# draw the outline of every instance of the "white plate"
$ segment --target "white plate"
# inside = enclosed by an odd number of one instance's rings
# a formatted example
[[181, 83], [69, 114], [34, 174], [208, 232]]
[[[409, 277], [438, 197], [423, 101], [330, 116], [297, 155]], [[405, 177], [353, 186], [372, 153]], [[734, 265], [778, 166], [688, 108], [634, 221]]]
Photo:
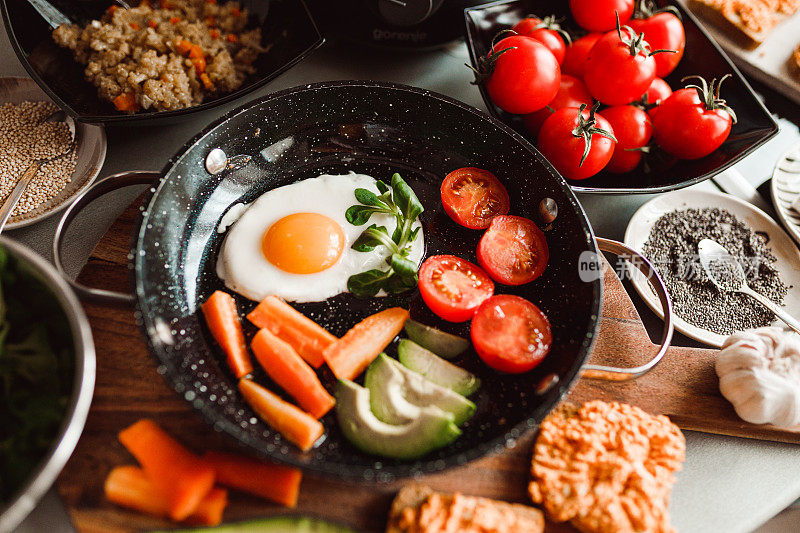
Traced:
[[785, 152], [776, 165], [771, 182], [771, 194], [774, 207], [785, 228], [794, 239], [800, 245], [800, 213], [790, 206], [800, 194], [800, 142]]
[[[784, 309], [794, 316], [800, 316], [800, 252], [790, 237], [764, 212], [750, 204], [728, 194], [688, 189], [683, 189], [656, 197], [644, 204], [635, 212], [626, 229], [624, 241], [628, 246], [641, 251], [655, 222], [663, 215], [674, 210], [715, 207], [727, 210], [755, 231], [765, 233], [769, 238], [769, 246], [777, 259], [775, 266], [781, 274], [783, 281], [789, 288], [784, 304]], [[726, 336], [697, 327], [676, 316], [675, 321], [675, 329], [691, 338], [713, 346], [721, 346]], [[634, 286], [639, 294], [653, 311], [663, 318], [659, 301], [643, 275], [636, 268], [628, 268], [628, 273]], [[773, 324], [780, 325], [784, 324], [776, 320]]]

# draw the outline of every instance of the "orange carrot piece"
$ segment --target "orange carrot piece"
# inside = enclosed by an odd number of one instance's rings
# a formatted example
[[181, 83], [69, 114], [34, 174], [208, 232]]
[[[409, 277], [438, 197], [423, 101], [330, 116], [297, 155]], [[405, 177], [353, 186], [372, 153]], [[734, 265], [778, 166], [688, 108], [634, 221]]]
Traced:
[[324, 433], [324, 427], [319, 421], [297, 407], [287, 402], [263, 387], [248, 379], [244, 378], [239, 381], [239, 389], [246, 401], [265, 422], [279, 432], [288, 440], [296, 445], [303, 451], [308, 451], [313, 445]]
[[222, 521], [222, 517], [225, 509], [228, 503], [228, 493], [225, 488], [213, 487], [201, 502], [196, 511], [187, 518], [185, 522], [192, 525], [211, 526], [219, 525]]
[[180, 55], [187, 56], [191, 50], [195, 45], [188, 41], [183, 39], [176, 42], [175, 49]]
[[153, 20], [149, 20], [148, 22], [148, 26], [151, 28], [157, 28], [157, 22]]
[[130, 25], [130, 26], [133, 30], [138, 31], [140, 28], [139, 24], [135, 22], [131, 22]]
[[328, 365], [337, 378], [342, 379], [352, 380], [363, 372], [369, 365], [401, 331], [405, 322], [409, 317], [409, 311], [398, 307], [387, 309], [366, 318], [354, 326], [340, 339], [325, 350], [323, 354]]
[[301, 470], [294, 468], [269, 462], [265, 462], [245, 456], [219, 452], [206, 452], [202, 459], [216, 471], [218, 482], [223, 485], [245, 492], [288, 507], [296, 507], [302, 475]]
[[118, 110], [124, 112], [137, 110], [139, 106], [132, 91], [128, 91], [117, 96], [113, 101], [113, 103]]
[[205, 55], [201, 47], [197, 45], [191, 45], [191, 47], [189, 51], [189, 57], [193, 59], [204, 59]]
[[173, 25], [177, 24], [180, 22], [180, 18], [176, 16], [174, 16], [169, 19], [169, 20]]
[[[157, 517], [168, 517], [167, 500], [140, 467], [132, 465], [118, 466], [111, 470], [105, 481], [104, 490], [107, 499], [118, 505]], [[215, 487], [210, 490], [200, 503], [197, 510], [185, 520], [189, 523], [212, 526], [221, 523], [222, 513], [227, 503], [227, 490]]]
[[220, 37], [220, 33], [219, 30], [215, 29], [212, 29], [210, 33], [210, 36], [214, 39], [218, 38]]
[[120, 441], [139, 462], [147, 476], [165, 497], [169, 516], [174, 520], [183, 520], [195, 511], [201, 501], [212, 488], [215, 478], [214, 470], [205, 464], [195, 455], [175, 440], [151, 420], [143, 419], [120, 432], [118, 437]]
[[200, 79], [207, 91], [213, 91], [214, 87], [213, 83], [210, 78], [206, 73], [202, 73], [201, 75], [200, 73]]
[[201, 307], [207, 324], [213, 336], [226, 353], [228, 365], [238, 379], [254, 371], [247, 349], [245, 339], [233, 297], [222, 291], [216, 290]]
[[203, 58], [196, 58], [198, 59], [193, 59], [192, 62], [195, 68], [197, 75], [200, 75], [204, 73], [206, 69], [206, 60]]
[[325, 415], [335, 404], [335, 399], [327, 392], [314, 371], [297, 353], [290, 345], [276, 336], [267, 329], [261, 329], [252, 340], [251, 347], [258, 361], [270, 377], [274, 381], [294, 398], [301, 408], [317, 419]]
[[268, 296], [252, 311], [247, 316], [248, 320], [261, 329], [267, 329], [287, 342], [310, 364], [316, 369], [324, 363], [322, 352], [330, 345], [338, 340], [335, 336], [295, 309], [288, 304], [274, 296]]
[[226, 37], [227, 41], [233, 43], [239, 42], [238, 41], [238, 37], [234, 34], [228, 34]]

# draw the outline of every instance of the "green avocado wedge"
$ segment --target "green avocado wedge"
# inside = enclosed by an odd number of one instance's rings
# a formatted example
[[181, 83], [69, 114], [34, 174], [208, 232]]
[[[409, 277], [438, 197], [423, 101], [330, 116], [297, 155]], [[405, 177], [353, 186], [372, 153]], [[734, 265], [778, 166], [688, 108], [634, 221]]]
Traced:
[[455, 425], [460, 426], [474, 414], [476, 408], [475, 404], [461, 395], [447, 388], [441, 386], [402, 365], [385, 354], [380, 354], [367, 369], [365, 377], [365, 386], [370, 392], [370, 402], [371, 410], [378, 419], [389, 424], [404, 424], [418, 418], [420, 410], [428, 406], [434, 406], [452, 415]]
[[336, 409], [338, 423], [345, 437], [355, 446], [365, 452], [386, 457], [400, 459], [414, 459], [447, 445], [460, 436], [461, 432], [453, 422], [453, 416], [436, 407], [431, 406], [420, 409], [418, 417], [406, 424], [398, 425], [388, 424], [379, 420], [370, 409], [370, 390], [347, 380], [339, 380], [335, 394], [337, 402]]
[[299, 516], [278, 516], [269, 518], [251, 520], [242, 522], [221, 525], [216, 527], [176, 530], [169, 530], [173, 533], [294, 533], [356, 533], [356, 530], [319, 519]]
[[468, 349], [470, 345], [470, 341], [461, 337], [448, 333], [426, 325], [409, 318], [405, 323], [404, 328], [406, 333], [410, 339], [426, 349], [431, 351], [437, 355], [446, 359], [451, 359], [462, 353]]
[[480, 389], [480, 380], [473, 374], [445, 360], [414, 342], [408, 339], [401, 339], [398, 346], [398, 359], [406, 367], [420, 374], [434, 383], [452, 390], [461, 395], [468, 396]]

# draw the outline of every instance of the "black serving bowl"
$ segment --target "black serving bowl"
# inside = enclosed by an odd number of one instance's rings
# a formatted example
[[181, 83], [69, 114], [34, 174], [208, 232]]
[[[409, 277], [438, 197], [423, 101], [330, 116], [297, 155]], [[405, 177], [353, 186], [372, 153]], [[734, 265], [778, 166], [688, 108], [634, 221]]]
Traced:
[[[674, 90], [683, 86], [680, 80], [689, 75], [701, 75], [709, 80], [731, 74], [732, 78], [724, 82], [722, 95], [737, 114], [738, 121], [733, 127], [729, 137], [716, 152], [697, 160], [678, 160], [660, 151], [648, 157], [648, 163], [628, 173], [616, 174], [605, 171], [585, 180], [567, 180], [575, 191], [585, 193], [619, 194], [638, 193], [658, 193], [690, 186], [710, 178], [739, 161], [778, 133], [778, 125], [737, 69], [692, 15], [680, 3], [657, 0], [659, 6], [670, 4], [679, 10], [686, 33], [686, 51], [679, 65], [666, 79]], [[496, 34], [502, 30], [509, 29], [520, 19], [533, 14], [541, 17], [552, 14], [564, 19], [563, 26], [575, 36], [582, 32], [572, 18], [567, 1], [562, 0], [505, 0], [465, 10], [466, 38], [473, 67], [477, 65], [477, 58], [486, 55]], [[484, 86], [480, 84], [481, 95], [490, 113], [528, 139], [521, 117], [505, 112], [492, 103]]]
[[[571, 190], [545, 159], [511, 129], [482, 112], [450, 98], [420, 89], [394, 84], [350, 81], [314, 84], [271, 94], [224, 115], [192, 139], [168, 162], [144, 209], [133, 252], [135, 300], [146, 338], [159, 363], [158, 371], [216, 430], [224, 432], [261, 455], [322, 474], [365, 480], [384, 480], [436, 471], [466, 462], [503, 447], [537, 425], [567, 391], [587, 357], [598, 325], [601, 280], [580, 281], [578, 269], [580, 254], [597, 250], [587, 218]], [[233, 204], [251, 201], [272, 188], [327, 173], [361, 172], [385, 179], [399, 171], [424, 203], [423, 224], [427, 256], [449, 252], [474, 262], [479, 233], [456, 225], [442, 210], [439, 189], [445, 174], [469, 164], [490, 170], [505, 184], [511, 196], [511, 213], [537, 220], [541, 200], [552, 197], [558, 206], [558, 217], [544, 228], [550, 251], [549, 265], [541, 278], [520, 287], [497, 287], [497, 292], [518, 294], [539, 305], [553, 323], [553, 350], [539, 367], [522, 375], [506, 375], [488, 369], [471, 350], [454, 361], [478, 375], [484, 384], [474, 398], [478, 410], [455, 443], [415, 461], [396, 461], [366, 454], [348, 443], [339, 430], [334, 411], [324, 417], [325, 439], [305, 454], [260, 420], [237, 392], [237, 382], [203, 320], [199, 307], [215, 290], [226, 290], [214, 271], [222, 236], [217, 231], [218, 223]], [[360, 300], [346, 293], [318, 303], [297, 304], [297, 308], [339, 337], [368, 314], [397, 304], [411, 310], [413, 318], [467, 337], [470, 325], [444, 323], [431, 314], [416, 290], [400, 296]], [[251, 156], [249, 162], [211, 176], [206, 169], [206, 157], [216, 147], [228, 154]], [[256, 304], [238, 295], [235, 300], [242, 316]], [[326, 368], [319, 373], [329, 391], [336, 381]], [[255, 379], [275, 391], [281, 390], [258, 370]], [[125, 181], [117, 175], [97, 184], [98, 189]], [[248, 340], [256, 329], [244, 320]]]
[[[189, 108], [167, 111], [146, 111], [133, 114], [120, 113], [111, 103], [98, 98], [96, 87], [84, 79], [84, 66], [74, 60], [71, 51], [60, 47], [53, 42], [49, 25], [27, 0], [2, 0], [2, 15], [11, 44], [19, 59], [31, 76], [54, 101], [79, 121], [95, 123], [130, 122], [157, 119], [174, 119], [212, 108], [239, 98], [266, 84], [298, 62], [324, 42], [322, 37], [303, 0], [240, 0], [241, 5], [250, 11], [251, 25], [261, 27], [263, 45], [271, 45], [268, 51], [260, 55], [253, 65], [257, 71], [248, 77], [240, 88], [235, 91], [204, 100], [201, 104]], [[79, 2], [64, 0], [50, 0], [51, 4], [72, 21], [83, 24], [90, 20], [99, 18], [114, 0], [83, 0]]]

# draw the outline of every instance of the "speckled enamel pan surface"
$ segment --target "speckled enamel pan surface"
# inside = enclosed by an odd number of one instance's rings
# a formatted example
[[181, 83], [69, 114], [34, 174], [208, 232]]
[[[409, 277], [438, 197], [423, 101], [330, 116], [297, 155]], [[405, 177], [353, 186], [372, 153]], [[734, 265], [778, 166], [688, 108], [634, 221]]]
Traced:
[[[407, 86], [350, 81], [303, 86], [271, 95], [228, 113], [184, 146], [168, 164], [144, 212], [134, 253], [135, 287], [141, 322], [159, 363], [158, 372], [219, 431], [223, 431], [259, 454], [312, 471], [339, 477], [381, 481], [440, 470], [466, 462], [506, 446], [539, 423], [573, 383], [588, 354], [598, 323], [601, 289], [600, 280], [584, 283], [578, 278], [578, 258], [583, 251], [596, 251], [591, 229], [574, 195], [549, 164], [513, 131], [476, 109], [441, 95]], [[499, 287], [497, 292], [517, 293], [541, 306], [553, 324], [553, 351], [537, 369], [522, 375], [501, 375], [484, 366], [471, 350], [454, 362], [478, 374], [484, 384], [474, 398], [479, 409], [465, 426], [463, 435], [453, 444], [416, 461], [393, 461], [365, 454], [343, 439], [332, 411], [323, 420], [327, 435], [312, 451], [303, 453], [258, 419], [237, 393], [236, 383], [197, 308], [215, 290], [224, 288], [213, 269], [222, 236], [216, 232], [219, 221], [233, 203], [250, 201], [273, 188], [326, 173], [360, 172], [384, 179], [399, 171], [422, 199], [426, 255], [451, 253], [475, 262], [475, 248], [482, 233], [456, 226], [441, 209], [439, 187], [445, 174], [463, 166], [477, 166], [495, 173], [510, 191], [511, 213], [537, 220], [539, 201], [548, 196], [557, 202], [559, 215], [545, 230], [550, 250], [550, 263], [541, 279], [517, 288]], [[346, 293], [322, 302], [296, 306], [338, 337], [363, 317], [389, 306], [406, 306], [418, 320], [467, 337], [468, 325], [443, 323], [428, 311], [416, 290], [400, 297], [359, 300]], [[209, 150], [219, 147], [229, 155], [251, 155], [248, 165], [212, 177], [203, 165]], [[239, 313], [249, 312], [256, 304], [237, 296]], [[260, 370], [255, 379], [273, 390], [280, 391]], [[334, 376], [324, 368], [321, 379], [333, 391]], [[250, 339], [256, 329], [245, 320], [245, 334]]]
[[[718, 45], [712, 40], [693, 15], [675, 1], [655, 0], [658, 7], [672, 5], [680, 13], [686, 33], [686, 51], [676, 70], [665, 78], [674, 90], [683, 87], [682, 78], [692, 75], [700, 75], [709, 80], [731, 74], [732, 78], [723, 83], [721, 95], [735, 111], [739, 120], [733, 127], [730, 136], [720, 148], [706, 157], [694, 161], [678, 160], [662, 152], [656, 151], [648, 158], [648, 165], [641, 165], [629, 173], [618, 174], [602, 171], [591, 178], [569, 182], [575, 192], [611, 194], [650, 193], [663, 192], [692, 185], [710, 178], [742, 159], [778, 132], [777, 124], [748, 84]], [[563, 19], [562, 25], [575, 34], [581, 32], [571, 15], [568, 3], [564, 0], [504, 0], [465, 10], [467, 39], [472, 65], [489, 50], [493, 37], [502, 30], [509, 29], [520, 19], [533, 14], [539, 16], [554, 15]], [[483, 84], [480, 89], [485, 103], [491, 114], [527, 137], [521, 116], [506, 113], [492, 103]]]

